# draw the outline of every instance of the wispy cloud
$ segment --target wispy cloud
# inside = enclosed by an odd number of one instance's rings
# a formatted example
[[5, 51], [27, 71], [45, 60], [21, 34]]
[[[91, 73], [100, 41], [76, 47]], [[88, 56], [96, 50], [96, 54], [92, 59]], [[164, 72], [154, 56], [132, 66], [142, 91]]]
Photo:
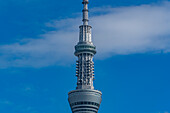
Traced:
[[99, 52], [104, 55], [98, 55], [103, 56], [111, 56], [117, 54], [132, 54], [136, 53], [155, 52], [168, 52], [170, 48], [169, 43], [170, 45], [170, 37], [169, 39], [170, 34], [169, 29], [170, 31], [170, 18], [169, 14], [170, 8], [170, 3], [168, 2], [165, 3], [161, 5], [146, 5], [133, 7], [115, 8], [109, 8], [109, 13], [104, 15], [100, 16], [93, 17], [93, 24], [95, 27], [94, 35], [95, 39], [95, 42], [98, 47]]
[[[92, 12], [96, 12], [91, 16], [91, 22], [90, 22], [93, 27], [93, 37], [94, 43], [97, 47], [98, 53], [96, 59], [105, 58], [110, 57], [114, 55], [124, 55], [140, 53], [148, 53], [146, 52], [155, 53], [165, 53], [170, 52], [170, 6], [170, 2], [165, 2], [161, 4], [156, 4], [136, 6], [116, 8], [107, 7], [103, 8], [96, 8], [92, 9]], [[45, 34], [40, 35], [41, 39], [25, 39], [20, 41], [13, 44], [5, 45], [0, 46], [0, 68], [13, 67], [42, 67], [52, 65], [64, 65], [73, 60], [74, 46], [78, 40], [78, 26], [80, 23], [80, 18], [71, 18], [69, 19], [59, 20], [47, 23], [47, 26], [56, 28], [56, 31], [52, 31]]]
[[63, 64], [63, 62], [68, 61], [69, 61], [71, 54], [73, 54], [73, 46], [75, 43], [75, 38], [72, 37], [77, 37], [76, 33], [74, 32], [54, 31], [52, 32], [50, 32], [41, 36], [43, 38], [39, 39], [33, 39], [23, 40], [14, 44], [8, 45], [2, 45], [0, 48], [0, 53], [1, 51], [0, 58], [0, 62], [1, 60], [0, 66], [3, 67], [13, 66], [16, 67], [23, 67], [27, 66], [36, 67], [41, 67], [55, 64], [57, 61], [57, 64]]
[[12, 105], [13, 103], [7, 100], [0, 100], [0, 104], [1, 106], [4, 105]]
[[158, 112], [161, 113], [170, 113], [166, 111], [164, 112]]

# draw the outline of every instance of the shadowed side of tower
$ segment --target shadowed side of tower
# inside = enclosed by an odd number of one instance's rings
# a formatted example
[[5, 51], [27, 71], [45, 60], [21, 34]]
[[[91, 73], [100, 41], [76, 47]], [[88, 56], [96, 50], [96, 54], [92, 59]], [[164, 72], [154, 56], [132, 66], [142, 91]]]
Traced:
[[100, 91], [96, 90], [94, 90], [93, 82], [94, 80], [94, 66], [93, 57], [96, 53], [96, 47], [95, 47], [92, 42], [91, 31], [92, 26], [88, 25], [88, 5], [89, 1], [87, 0], [83, 0], [82, 4], [83, 4], [84, 7], [82, 13], [83, 11], [83, 25], [80, 26], [79, 37], [79, 41], [77, 45], [75, 47], [75, 56], [79, 57], [78, 58], [78, 60], [76, 62], [76, 67], [77, 85], [76, 90], [74, 90], [68, 93], [68, 98], [72, 112], [73, 113], [97, 113], [102, 100], [101, 98], [102, 94]]

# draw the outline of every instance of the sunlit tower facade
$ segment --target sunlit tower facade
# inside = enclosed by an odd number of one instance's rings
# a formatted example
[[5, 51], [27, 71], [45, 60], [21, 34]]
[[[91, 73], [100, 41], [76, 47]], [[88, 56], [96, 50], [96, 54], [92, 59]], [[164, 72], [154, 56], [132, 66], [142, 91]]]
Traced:
[[98, 113], [98, 110], [100, 106], [102, 98], [101, 99], [102, 93], [99, 91], [94, 89], [93, 83], [94, 79], [94, 66], [93, 57], [96, 53], [96, 48], [93, 44], [92, 42], [91, 31], [92, 27], [87, 23], [89, 22], [88, 15], [88, 5], [89, 1], [87, 0], [83, 0], [82, 4], [83, 4], [84, 7], [82, 11], [83, 13], [83, 25], [82, 25], [78, 28], [80, 29], [79, 34], [79, 41], [77, 45], [75, 47], [75, 56], [79, 57], [78, 58], [78, 60], [76, 62], [76, 69], [77, 85], [76, 90], [70, 91], [68, 94], [68, 99], [72, 112], [73, 113]]

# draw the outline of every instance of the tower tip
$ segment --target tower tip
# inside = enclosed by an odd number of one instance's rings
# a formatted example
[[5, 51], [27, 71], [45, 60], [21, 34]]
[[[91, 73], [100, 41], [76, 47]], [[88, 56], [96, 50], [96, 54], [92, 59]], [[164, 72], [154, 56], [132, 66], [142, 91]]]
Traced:
[[88, 20], [89, 22], [88, 17], [88, 5], [89, 1], [87, 0], [83, 0], [82, 4], [84, 5], [83, 12], [83, 25], [88, 25]]

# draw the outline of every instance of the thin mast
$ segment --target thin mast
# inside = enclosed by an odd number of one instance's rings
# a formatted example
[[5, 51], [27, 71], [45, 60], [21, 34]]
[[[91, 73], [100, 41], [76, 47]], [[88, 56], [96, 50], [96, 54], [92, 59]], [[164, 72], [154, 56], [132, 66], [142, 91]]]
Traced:
[[83, 14], [83, 19], [82, 22], [83, 20], [83, 25], [88, 25], [88, 20], [89, 22], [88, 17], [88, 2], [89, 4], [88, 0], [83, 0], [82, 4], [84, 5], [84, 9], [82, 10]]

